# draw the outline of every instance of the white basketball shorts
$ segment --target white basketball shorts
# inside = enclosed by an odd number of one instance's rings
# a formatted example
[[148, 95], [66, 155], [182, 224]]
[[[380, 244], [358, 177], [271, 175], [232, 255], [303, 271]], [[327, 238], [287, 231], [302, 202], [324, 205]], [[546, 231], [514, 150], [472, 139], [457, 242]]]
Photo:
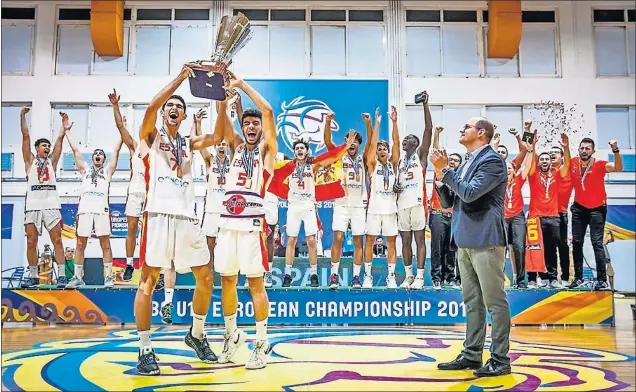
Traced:
[[366, 225], [367, 235], [376, 236], [382, 235], [385, 236], [396, 236], [398, 233], [397, 213], [385, 214], [375, 214], [369, 213], [367, 216], [367, 220]]
[[50, 231], [61, 223], [61, 213], [59, 209], [48, 209], [46, 210], [34, 210], [25, 212], [25, 219], [24, 224], [35, 224], [38, 234], [42, 234], [42, 226], [44, 225], [47, 231]]
[[216, 238], [218, 234], [219, 230], [220, 213], [205, 212], [203, 218], [202, 228], [204, 233], [207, 237], [211, 237]]
[[304, 224], [305, 234], [307, 236], [315, 235], [318, 231], [317, 219], [315, 205], [306, 203], [295, 204], [289, 203], [288, 205], [286, 229], [287, 236], [293, 237], [297, 237], [300, 231], [301, 223]]
[[421, 205], [408, 208], [398, 211], [398, 225], [399, 231], [415, 231], [424, 230], [426, 226], [426, 213], [425, 206]]
[[128, 195], [126, 202], [125, 211], [126, 216], [141, 218], [143, 215], [145, 204], [145, 194], [134, 193]]
[[235, 276], [241, 274], [249, 278], [253, 278], [262, 277], [265, 271], [269, 270], [265, 231], [244, 231], [230, 230], [221, 228], [217, 237], [217, 245], [214, 250], [214, 269], [222, 276]]
[[355, 207], [348, 207], [336, 205], [335, 204], [333, 212], [333, 219], [332, 228], [334, 232], [339, 231], [345, 233], [350, 223], [351, 225], [351, 231], [353, 236], [360, 236], [365, 234], [366, 228], [366, 209], [362, 207], [357, 208]]
[[79, 237], [83, 237], [87, 238], [91, 236], [93, 227], [95, 228], [95, 235], [99, 237], [104, 236], [111, 236], [111, 220], [109, 214], [104, 214], [84, 213], [78, 215], [76, 226], [76, 235]]

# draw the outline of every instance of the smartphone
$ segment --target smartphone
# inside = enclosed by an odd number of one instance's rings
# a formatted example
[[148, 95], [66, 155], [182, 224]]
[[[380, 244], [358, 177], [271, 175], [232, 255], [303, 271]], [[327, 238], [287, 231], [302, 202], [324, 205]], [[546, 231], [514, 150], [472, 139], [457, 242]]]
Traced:
[[522, 140], [530, 145], [532, 145], [534, 142], [534, 132], [524, 132], [522, 138]]
[[426, 94], [426, 92], [422, 92], [420, 93], [415, 95], [414, 102], [416, 104], [422, 103], [424, 101]]

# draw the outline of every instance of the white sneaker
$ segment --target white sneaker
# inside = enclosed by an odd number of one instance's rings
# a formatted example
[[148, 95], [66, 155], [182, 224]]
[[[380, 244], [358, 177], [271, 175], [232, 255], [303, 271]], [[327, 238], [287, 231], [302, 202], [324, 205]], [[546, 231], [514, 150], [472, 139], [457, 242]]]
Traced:
[[373, 279], [371, 275], [365, 275], [363, 282], [362, 288], [367, 289], [373, 288]]
[[422, 277], [416, 277], [410, 287], [411, 290], [418, 290], [423, 289], [424, 285], [424, 278]]
[[396, 280], [395, 278], [395, 274], [391, 274], [386, 278], [387, 288], [393, 289], [397, 288]]
[[400, 287], [401, 288], [409, 289], [412, 284], [413, 284], [414, 280], [414, 276], [407, 276], [404, 280]]
[[537, 287], [537, 283], [533, 281], [529, 281], [527, 286], [528, 286], [529, 289], [536, 289]]
[[114, 286], [114, 278], [111, 274], [110, 276], [105, 277], [104, 286], [106, 288], [113, 288]]
[[542, 288], [547, 286], [549, 282], [545, 282], [547, 281], [540, 279], [542, 278], [537, 277], [537, 287]]
[[85, 285], [84, 280], [78, 277], [74, 276], [72, 278], [66, 286], [65, 288], [68, 289], [73, 289], [84, 286]]
[[224, 342], [223, 351], [219, 354], [218, 359], [218, 363], [228, 363], [235, 354], [237, 350], [241, 345], [245, 343], [246, 338], [246, 334], [241, 330], [237, 328], [232, 334], [224, 334]]
[[267, 341], [263, 340], [255, 340], [253, 342], [254, 348], [250, 357], [248, 361], [245, 366], [246, 369], [251, 370], [259, 369], [264, 368], [267, 364], [268, 359], [272, 349], [270, 345]]
[[266, 288], [270, 288], [273, 286], [273, 282], [271, 272], [267, 271], [269, 272], [265, 272], [264, 281], [264, 287]]

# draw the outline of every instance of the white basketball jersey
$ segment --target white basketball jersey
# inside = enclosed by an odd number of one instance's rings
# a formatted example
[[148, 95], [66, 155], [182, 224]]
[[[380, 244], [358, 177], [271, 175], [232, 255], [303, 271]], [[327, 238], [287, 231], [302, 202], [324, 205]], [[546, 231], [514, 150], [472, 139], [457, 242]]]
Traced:
[[315, 205], [315, 181], [312, 164], [298, 165], [289, 177], [288, 184], [289, 184], [288, 203], [297, 205], [300, 204]]
[[[178, 177], [178, 169], [176, 153], [171, 144], [171, 140], [162, 128], [157, 134], [149, 151], [144, 160], [148, 182], [148, 191], [145, 211], [155, 213], [187, 217], [196, 220], [195, 207], [195, 197], [193, 179], [192, 151], [187, 140], [179, 135], [182, 139], [181, 153], [182, 159], [181, 163], [182, 177]], [[172, 144], [177, 145], [176, 139]]]
[[227, 176], [230, 170], [230, 159], [226, 157], [223, 163], [218, 160], [218, 158], [213, 160], [207, 171], [207, 182], [205, 202], [205, 212], [214, 213], [222, 213], [224, 210], [223, 205], [226, 189], [226, 184]]
[[425, 183], [424, 170], [421, 164], [418, 154], [414, 153], [408, 161], [405, 159], [401, 159], [398, 165], [399, 170], [398, 179], [398, 183], [402, 185], [403, 190], [398, 197], [397, 202], [398, 209], [400, 210], [423, 205], [426, 198]]
[[[266, 184], [269, 180], [269, 174], [264, 169], [263, 155], [259, 148], [252, 150], [253, 154], [248, 153], [244, 156], [244, 152], [247, 152], [244, 143], [237, 148], [234, 154], [226, 181], [226, 190], [222, 205], [223, 211], [218, 225], [224, 229], [250, 232], [263, 230], [265, 213], [264, 202], [264, 196], [266, 188]], [[248, 177], [245, 164], [252, 166], [251, 177]]]
[[[27, 176], [27, 186], [25, 206], [25, 211], [33, 211], [51, 209], [61, 209], [61, 204], [56, 184], [56, 175], [52, 164], [50, 160], [40, 161], [35, 157]], [[39, 168], [41, 163], [44, 168]]]
[[340, 206], [360, 208], [365, 208], [367, 204], [367, 200], [366, 175], [362, 158], [359, 154], [356, 158], [351, 158], [348, 152], [342, 159], [342, 185], [345, 191], [345, 196], [335, 200], [335, 204]]
[[384, 166], [378, 160], [373, 171], [370, 175], [371, 184], [370, 189], [368, 213], [377, 214], [391, 214], [397, 212], [397, 200], [396, 195], [393, 191], [393, 186], [395, 182], [395, 172], [391, 163], [389, 162]]
[[78, 214], [92, 213], [93, 214], [109, 214], [109, 189], [111, 180], [103, 167], [99, 169], [91, 167], [85, 172], [80, 191], [80, 199], [78, 209]]
[[131, 160], [130, 164], [131, 168], [131, 176], [128, 189], [128, 194], [146, 194], [146, 187], [144, 175], [145, 175], [145, 170], [140, 151], [135, 151], [131, 156]]

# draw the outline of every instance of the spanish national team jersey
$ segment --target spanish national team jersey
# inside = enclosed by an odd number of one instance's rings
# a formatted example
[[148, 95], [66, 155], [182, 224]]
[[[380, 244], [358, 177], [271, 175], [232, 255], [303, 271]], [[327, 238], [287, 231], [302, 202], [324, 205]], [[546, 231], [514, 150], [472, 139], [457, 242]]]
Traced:
[[[157, 134], [146, 156], [143, 158], [146, 170], [147, 190], [146, 212], [186, 217], [196, 220], [195, 207], [195, 197], [193, 179], [192, 151], [187, 140], [177, 133], [175, 140], [170, 139], [163, 127]], [[181, 171], [178, 165], [177, 154], [180, 149], [181, 157]]]
[[109, 214], [109, 189], [111, 180], [104, 167], [99, 168], [91, 167], [85, 172], [80, 191], [80, 199], [78, 207], [78, 214], [90, 213], [95, 214]]
[[362, 158], [359, 154], [353, 157], [347, 153], [342, 159], [342, 182], [345, 192], [345, 196], [335, 200], [335, 205], [344, 207], [363, 208], [367, 207], [367, 200], [366, 175]]
[[41, 160], [35, 157], [27, 176], [27, 186], [25, 207], [25, 211], [34, 211], [52, 209], [61, 209], [61, 204], [56, 184], [56, 175], [50, 159]]
[[561, 183], [561, 177], [558, 169], [550, 169], [549, 173], [544, 173], [537, 167], [534, 173], [528, 176], [528, 181], [530, 188], [530, 203], [528, 217], [558, 217], [559, 194]]
[[372, 214], [390, 214], [397, 213], [397, 202], [396, 195], [393, 190], [393, 186], [395, 182], [395, 171], [392, 164], [389, 162], [383, 164], [378, 160], [374, 169], [370, 176], [371, 187], [370, 188], [369, 203], [368, 212]]
[[208, 169], [207, 174], [207, 182], [205, 202], [205, 212], [214, 213], [222, 213], [224, 210], [223, 205], [226, 189], [226, 184], [227, 176], [230, 170], [230, 159], [226, 157], [222, 162], [218, 157], [212, 160], [212, 163]]
[[405, 158], [401, 159], [398, 165], [398, 182], [403, 188], [397, 199], [398, 210], [402, 210], [417, 206], [423, 206], [426, 199], [425, 178], [424, 169], [420, 161], [418, 154], [414, 153], [410, 158]]
[[263, 230], [265, 213], [264, 198], [267, 184], [271, 176], [264, 168], [264, 157], [259, 147], [248, 151], [243, 143], [237, 149], [234, 154], [226, 180], [226, 191], [223, 200], [221, 218], [219, 224], [220, 228], [230, 230], [251, 232]]
[[291, 204], [305, 204], [310, 206], [314, 205], [316, 201], [315, 196], [315, 179], [312, 164], [302, 164], [296, 163], [295, 169], [289, 177], [288, 183], [289, 185], [288, 202]]

